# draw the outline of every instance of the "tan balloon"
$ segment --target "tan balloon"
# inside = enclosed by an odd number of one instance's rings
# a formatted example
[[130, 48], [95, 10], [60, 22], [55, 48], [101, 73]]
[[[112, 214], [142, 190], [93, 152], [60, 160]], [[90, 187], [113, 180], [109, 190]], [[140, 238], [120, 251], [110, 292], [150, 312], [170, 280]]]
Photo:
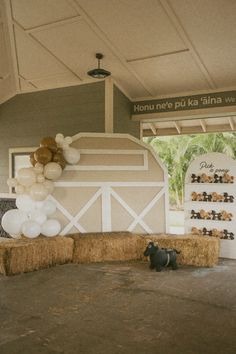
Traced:
[[45, 182], [43, 182], [43, 184], [47, 189], [49, 194], [51, 194], [53, 192], [54, 188], [54, 183], [50, 180], [45, 180]]
[[36, 182], [36, 175], [33, 169], [34, 168], [22, 168], [18, 171], [17, 176], [17, 180], [19, 183], [20, 184], [27, 187], [32, 185], [32, 184]]
[[35, 151], [34, 156], [36, 161], [44, 165], [45, 165], [51, 161], [52, 159], [52, 153], [48, 148], [44, 147], [40, 147]]
[[49, 194], [47, 188], [42, 184], [44, 183], [36, 183], [32, 185], [30, 189], [30, 195], [33, 200], [40, 201], [45, 200], [48, 195]]
[[58, 163], [54, 162], [51, 162], [47, 164], [44, 169], [44, 175], [47, 179], [51, 180], [55, 180], [59, 179], [62, 173], [62, 169], [60, 165]]
[[34, 152], [31, 152], [30, 155], [30, 161], [33, 167], [34, 165], [35, 167], [35, 165], [37, 162], [34, 157]]
[[57, 144], [54, 138], [50, 137], [46, 137], [42, 139], [40, 143], [40, 147], [44, 147], [49, 149], [50, 151], [55, 152], [57, 151]]
[[59, 164], [63, 170], [65, 168], [67, 163], [66, 162], [66, 161], [61, 153], [57, 153], [55, 154], [54, 154], [53, 158], [53, 162], [59, 163]]

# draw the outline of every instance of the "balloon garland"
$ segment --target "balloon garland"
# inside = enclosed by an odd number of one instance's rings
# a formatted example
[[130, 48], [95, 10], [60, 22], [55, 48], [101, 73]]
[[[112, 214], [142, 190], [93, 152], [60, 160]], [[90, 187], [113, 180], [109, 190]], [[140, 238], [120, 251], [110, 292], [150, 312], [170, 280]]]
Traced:
[[63, 134], [57, 134], [55, 138], [50, 137], [46, 137], [41, 140], [39, 148], [30, 154], [30, 161], [33, 167], [25, 168], [21, 168], [18, 172], [16, 178], [10, 178], [6, 181], [9, 187], [14, 187], [17, 195], [16, 202], [17, 209], [8, 210], [3, 216], [2, 221], [2, 228], [13, 238], [19, 238], [23, 235], [29, 238], [36, 238], [41, 234], [48, 237], [52, 237], [58, 235], [61, 230], [61, 226], [58, 220], [52, 217], [56, 210], [56, 206], [54, 202], [47, 199], [54, 189], [54, 181], [58, 180], [61, 176], [63, 171], [67, 164], [77, 164], [80, 159], [80, 154], [78, 150], [70, 146], [73, 141], [71, 137], [64, 137]]

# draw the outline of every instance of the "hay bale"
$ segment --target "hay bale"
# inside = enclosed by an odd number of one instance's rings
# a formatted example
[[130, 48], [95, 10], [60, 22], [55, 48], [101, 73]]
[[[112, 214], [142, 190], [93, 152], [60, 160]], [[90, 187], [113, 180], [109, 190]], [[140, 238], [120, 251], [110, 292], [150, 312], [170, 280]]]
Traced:
[[13, 240], [12, 239], [5, 242], [0, 242], [0, 273], [6, 275], [11, 275], [24, 272], [28, 272], [49, 267], [58, 264], [64, 264], [72, 261], [73, 249], [73, 239], [64, 237], [58, 236], [52, 238], [40, 237], [33, 239], [27, 239], [25, 238]]
[[174, 235], [159, 234], [155, 235], [143, 235], [143, 247], [145, 250], [148, 240], [158, 242], [159, 247], [168, 248], [174, 248], [182, 252], [177, 256], [177, 263], [184, 265], [190, 265], [199, 266], [212, 267], [218, 263], [220, 244], [219, 239], [217, 238], [205, 236], [187, 235]]
[[88, 263], [95, 262], [116, 261], [120, 261], [141, 260], [142, 256], [141, 249], [143, 240], [141, 236], [137, 236], [129, 232], [108, 232], [104, 233], [96, 233], [74, 234], [68, 236], [74, 239], [74, 246], [73, 263]]

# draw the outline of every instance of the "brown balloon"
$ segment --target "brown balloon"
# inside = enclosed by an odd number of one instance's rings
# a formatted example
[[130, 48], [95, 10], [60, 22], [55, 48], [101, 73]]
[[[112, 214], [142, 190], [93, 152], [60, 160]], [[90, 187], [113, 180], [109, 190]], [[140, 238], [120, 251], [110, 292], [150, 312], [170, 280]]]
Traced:
[[41, 147], [37, 149], [34, 154], [34, 157], [36, 161], [44, 165], [45, 165], [51, 161], [52, 159], [52, 152], [47, 148], [45, 147]]
[[30, 161], [32, 165], [32, 167], [33, 165], [34, 167], [37, 162], [34, 157], [34, 152], [30, 153]]
[[53, 162], [54, 162], [58, 163], [61, 167], [63, 169], [65, 168], [67, 163], [62, 154], [58, 153], [54, 154], [53, 158]]
[[46, 137], [42, 139], [40, 143], [40, 147], [44, 147], [47, 148], [54, 153], [57, 151], [57, 144], [54, 138], [50, 137]]

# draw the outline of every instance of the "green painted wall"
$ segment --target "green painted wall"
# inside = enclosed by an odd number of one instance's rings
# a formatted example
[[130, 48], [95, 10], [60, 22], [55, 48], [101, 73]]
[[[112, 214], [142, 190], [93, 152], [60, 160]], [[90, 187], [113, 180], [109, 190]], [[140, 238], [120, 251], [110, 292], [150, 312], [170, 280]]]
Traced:
[[131, 121], [130, 116], [131, 118], [131, 109], [132, 107], [131, 102], [114, 84], [114, 101], [113, 105], [114, 109], [114, 133], [128, 133], [138, 138], [140, 138], [140, 123], [138, 122]]
[[62, 133], [65, 135], [74, 135], [80, 132], [104, 132], [105, 128], [105, 91], [104, 82], [63, 88], [18, 95], [1, 105], [0, 106], [0, 192], [8, 192], [6, 181], [8, 177], [8, 149], [16, 147], [25, 147], [38, 146], [41, 139], [46, 136], [54, 136], [58, 133]]

